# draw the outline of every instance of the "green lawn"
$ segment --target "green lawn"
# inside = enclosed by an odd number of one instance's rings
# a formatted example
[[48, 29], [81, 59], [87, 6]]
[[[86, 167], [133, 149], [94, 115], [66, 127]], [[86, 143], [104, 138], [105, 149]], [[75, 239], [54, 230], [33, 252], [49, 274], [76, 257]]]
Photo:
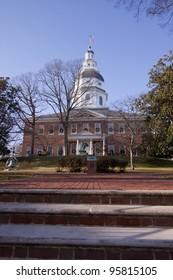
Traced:
[[[146, 171], [151, 172], [151, 171], [155, 172], [164, 171], [173, 171], [173, 160], [163, 159], [145, 158], [134, 158], [134, 161], [135, 171]], [[129, 167], [128, 168], [129, 170]]]
[[7, 180], [20, 179], [25, 178], [29, 176], [31, 176], [26, 173], [20, 173], [22, 174], [18, 173], [3, 172], [0, 172], [0, 180]]
[[[56, 173], [57, 163], [57, 157], [37, 157], [33, 158], [19, 158], [19, 166], [17, 170], [11, 172], [7, 171], [4, 171], [5, 167], [5, 159], [4, 161], [0, 161], [0, 180], [22, 179], [33, 175], [33, 173]], [[144, 158], [134, 157], [134, 162], [135, 170], [132, 171], [129, 165], [126, 169], [126, 172], [163, 172], [168, 171], [173, 174], [173, 160], [147, 158]], [[127, 158], [123, 157], [121, 158], [125, 159]]]

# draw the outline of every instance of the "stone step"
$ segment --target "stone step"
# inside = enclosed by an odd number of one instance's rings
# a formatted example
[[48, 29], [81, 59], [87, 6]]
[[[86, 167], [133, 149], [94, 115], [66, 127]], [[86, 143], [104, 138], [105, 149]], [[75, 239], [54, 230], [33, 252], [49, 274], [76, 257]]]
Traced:
[[36, 189], [0, 189], [0, 202], [21, 202], [44, 203], [61, 203], [68, 204], [66, 203], [79, 204], [122, 204], [126, 204], [157, 205], [173, 205], [173, 191], [168, 191], [164, 190], [158, 191], [133, 191], [103, 190], [74, 190]]
[[0, 205], [0, 224], [43, 224], [66, 225], [79, 225], [92, 226], [111, 226], [116, 227], [120, 226], [125, 227], [129, 226], [134, 227], [152, 227], [156, 226], [169, 227], [173, 227], [173, 206], [138, 205], [109, 205], [87, 204], [57, 204], [35, 203], [1, 202]]
[[98, 259], [131, 260], [136, 259], [140, 260], [161, 259], [173, 259], [173, 228], [163, 228], [159, 227], [155, 228], [111, 227], [87, 227], [44, 225], [4, 225], [0, 225], [0, 258], [3, 259], [71, 259]]

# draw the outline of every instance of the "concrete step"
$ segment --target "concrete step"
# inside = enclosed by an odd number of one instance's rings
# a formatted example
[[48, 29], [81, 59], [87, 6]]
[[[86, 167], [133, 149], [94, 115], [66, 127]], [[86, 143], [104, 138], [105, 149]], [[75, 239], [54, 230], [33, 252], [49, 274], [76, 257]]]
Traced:
[[0, 225], [0, 258], [3, 259], [80, 259], [101, 259], [128, 260], [137, 259], [141, 260], [160, 259], [173, 259], [173, 228], [163, 228], [159, 227], [155, 228], [136, 228], [130, 227], [126, 228], [118, 227], [87, 227], [44, 225]]
[[109, 205], [87, 204], [56, 204], [36, 203], [2, 202], [0, 204], [0, 224], [43, 224], [66, 225], [70, 225], [101, 226], [111, 226], [116, 227], [120, 226], [125, 227], [129, 226], [134, 227], [152, 227], [156, 226], [169, 227], [173, 227], [173, 206], [135, 205]]
[[106, 190], [70, 190], [40, 189], [0, 189], [0, 202], [21, 202], [44, 203], [61, 203], [68, 204], [66, 203], [79, 204], [126, 204], [157, 205], [173, 205], [173, 191], [146, 191], [139, 190], [141, 191], [128, 191]]

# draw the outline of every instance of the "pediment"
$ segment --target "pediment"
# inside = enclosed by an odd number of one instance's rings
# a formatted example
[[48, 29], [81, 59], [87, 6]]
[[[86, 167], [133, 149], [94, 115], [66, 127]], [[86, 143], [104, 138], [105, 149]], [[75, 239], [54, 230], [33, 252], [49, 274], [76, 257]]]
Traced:
[[104, 118], [104, 115], [100, 113], [93, 111], [95, 110], [84, 109], [80, 109], [82, 110], [78, 110], [78, 111], [73, 113], [73, 118], [78, 118], [76, 119], [82, 118], [80, 119], [85, 118], [90, 119], [94, 118], [92, 119], [99, 118]]
[[91, 132], [87, 131], [83, 131], [79, 133], [78, 132], [78, 136], [89, 136], [93, 135]]

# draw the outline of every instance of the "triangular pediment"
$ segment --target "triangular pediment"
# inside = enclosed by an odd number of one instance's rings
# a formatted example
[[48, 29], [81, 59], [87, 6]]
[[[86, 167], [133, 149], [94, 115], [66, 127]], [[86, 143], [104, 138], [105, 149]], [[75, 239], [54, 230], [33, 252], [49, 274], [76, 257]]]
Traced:
[[75, 110], [75, 113], [74, 111], [72, 117], [75, 118], [79, 119], [80, 118], [88, 118], [90, 119], [95, 118], [93, 119], [98, 118], [102, 118], [106, 117], [102, 114], [93, 110], [88, 109], [84, 108], [83, 108], [79, 110]]
[[94, 135], [91, 133], [92, 132], [87, 131], [83, 131], [79, 133], [78, 132], [78, 136], [85, 136], [83, 135], [88, 136]]

